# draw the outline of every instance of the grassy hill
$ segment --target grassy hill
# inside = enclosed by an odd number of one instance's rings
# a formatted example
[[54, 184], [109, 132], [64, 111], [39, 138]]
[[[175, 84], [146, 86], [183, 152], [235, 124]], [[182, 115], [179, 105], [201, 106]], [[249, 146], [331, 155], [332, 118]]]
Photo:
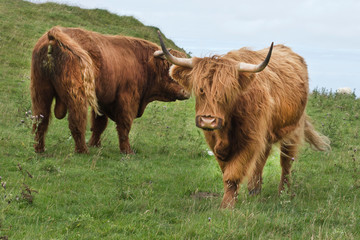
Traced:
[[[85, 10], [75, 7], [50, 3], [38, 5], [17, 0], [0, 0], [0, 183], [0, 239], [360, 239], [360, 137], [360, 101], [353, 96], [341, 96], [322, 90], [315, 91], [310, 97], [307, 112], [314, 120], [317, 129], [331, 138], [333, 151], [329, 153], [315, 152], [305, 145], [293, 169], [293, 186], [289, 194], [277, 195], [277, 188], [280, 178], [278, 151], [276, 146], [264, 170], [264, 181], [262, 195], [249, 198], [245, 186], [241, 189], [235, 210], [218, 210], [223, 192], [221, 172], [213, 156], [207, 155], [207, 147], [202, 134], [194, 125], [194, 99], [172, 103], [155, 102], [149, 105], [143, 117], [136, 120], [131, 131], [130, 142], [136, 154], [129, 156], [119, 154], [118, 142], [114, 124], [110, 123], [104, 134], [101, 148], [91, 148], [88, 155], [76, 155], [67, 120], [52, 119], [47, 136], [46, 153], [34, 154], [30, 118], [25, 113], [31, 109], [29, 87], [31, 51], [38, 38], [54, 25], [80, 27], [108, 34], [123, 34], [144, 38], [157, 43], [156, 28], [145, 26], [134, 18], [115, 15], [103, 10]], [[166, 45], [176, 47], [169, 39]], [[91, 136], [88, 130], [87, 139]]]

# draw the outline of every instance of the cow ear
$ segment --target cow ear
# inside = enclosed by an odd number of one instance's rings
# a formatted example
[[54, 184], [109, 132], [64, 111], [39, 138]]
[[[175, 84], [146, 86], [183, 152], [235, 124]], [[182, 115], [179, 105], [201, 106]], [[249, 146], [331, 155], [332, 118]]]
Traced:
[[187, 91], [191, 92], [192, 88], [192, 82], [191, 75], [192, 69], [175, 65], [172, 65], [169, 72], [171, 77], [175, 80], [187, 90]]

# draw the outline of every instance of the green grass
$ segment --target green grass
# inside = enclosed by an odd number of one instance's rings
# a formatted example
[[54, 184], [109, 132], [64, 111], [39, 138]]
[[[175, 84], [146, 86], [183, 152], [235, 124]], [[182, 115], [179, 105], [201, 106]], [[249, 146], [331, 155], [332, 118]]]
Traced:
[[[245, 186], [240, 191], [239, 200], [234, 210], [219, 210], [223, 192], [221, 172], [213, 156], [209, 156], [203, 134], [194, 125], [194, 99], [172, 103], [155, 102], [150, 104], [142, 117], [134, 122], [130, 137], [132, 146], [136, 154], [129, 156], [119, 154], [115, 125], [111, 122], [103, 136], [103, 148], [90, 148], [90, 153], [85, 155], [75, 154], [67, 120], [52, 119], [47, 136], [46, 153], [34, 154], [30, 118], [24, 114], [31, 108], [29, 85], [31, 51], [38, 38], [53, 25], [80, 27], [104, 33], [130, 35], [145, 38], [156, 42], [156, 28], [148, 27], [131, 17], [120, 17], [103, 10], [88, 10], [50, 3], [38, 5], [16, 0], [8, 1], [0, 0], [0, 110], [0, 181], [6, 188], [0, 186], [0, 239], [319, 239], [360, 239], [360, 153], [359, 127], [360, 101], [353, 96], [336, 95], [325, 90], [316, 90], [310, 97], [307, 112], [314, 120], [317, 129], [332, 138], [332, 153], [315, 152], [306, 145], [302, 148], [300, 157], [293, 167], [293, 186], [289, 194], [278, 196], [277, 191], [280, 175], [278, 150], [275, 146], [264, 170], [263, 192], [260, 196], [249, 197]], [[87, 139], [91, 136], [88, 130]]]

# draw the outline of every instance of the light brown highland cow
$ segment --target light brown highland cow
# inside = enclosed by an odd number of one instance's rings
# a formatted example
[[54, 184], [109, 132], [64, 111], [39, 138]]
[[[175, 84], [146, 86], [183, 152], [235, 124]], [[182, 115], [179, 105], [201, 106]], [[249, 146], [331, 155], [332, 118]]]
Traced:
[[258, 194], [261, 190], [263, 169], [273, 144], [279, 142], [281, 150], [280, 160], [282, 169], [279, 192], [284, 189], [284, 184], [290, 186], [289, 179], [292, 162], [296, 158], [299, 146], [304, 140], [320, 151], [330, 150], [329, 140], [315, 131], [305, 111], [309, 92], [307, 66], [303, 58], [295, 53], [289, 48], [282, 45], [271, 45], [270, 49], [254, 51], [245, 48], [227, 53], [226, 55], [200, 58], [176, 58], [167, 51], [159, 33], [162, 49], [167, 59], [174, 64], [170, 70], [170, 76], [181, 84], [187, 90], [193, 93], [196, 99], [196, 125], [204, 130], [206, 141], [214, 153], [223, 173], [224, 193], [221, 208], [233, 207], [236, 201], [239, 184], [248, 176], [248, 189], [250, 194]]

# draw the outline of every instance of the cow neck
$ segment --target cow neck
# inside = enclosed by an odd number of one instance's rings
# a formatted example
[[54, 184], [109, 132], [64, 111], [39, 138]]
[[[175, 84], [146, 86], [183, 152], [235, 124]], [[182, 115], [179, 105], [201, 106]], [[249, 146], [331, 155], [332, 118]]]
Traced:
[[156, 80], [155, 74], [154, 72], [150, 72], [151, 70], [150, 66], [147, 71], [148, 71], [147, 76], [151, 76], [146, 79], [143, 86], [141, 86], [141, 89], [143, 89], [140, 100], [139, 108], [138, 110], [137, 117], [141, 117], [144, 112], [147, 105], [151, 102], [157, 99], [156, 98], [156, 97], [151, 95], [153, 95], [153, 90], [155, 83]]

